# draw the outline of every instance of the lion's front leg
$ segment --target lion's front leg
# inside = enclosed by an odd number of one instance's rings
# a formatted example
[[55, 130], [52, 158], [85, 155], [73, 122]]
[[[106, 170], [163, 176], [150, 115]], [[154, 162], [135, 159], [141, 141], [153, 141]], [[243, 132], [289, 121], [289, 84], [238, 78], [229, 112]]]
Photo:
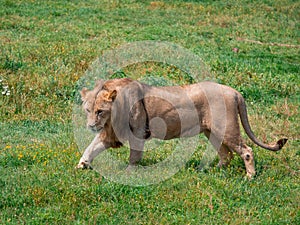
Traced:
[[105, 145], [104, 142], [101, 141], [99, 134], [97, 134], [93, 141], [91, 143], [86, 149], [83, 154], [78, 164], [75, 168], [78, 169], [85, 169], [92, 168], [91, 165], [92, 162], [96, 156], [109, 147], [110, 146]]
[[134, 139], [136, 140], [131, 140], [129, 141], [130, 149], [129, 164], [127, 168], [127, 170], [130, 170], [136, 166], [137, 166], [138, 162], [141, 161], [142, 157], [143, 157], [143, 153], [145, 140], [139, 139]]

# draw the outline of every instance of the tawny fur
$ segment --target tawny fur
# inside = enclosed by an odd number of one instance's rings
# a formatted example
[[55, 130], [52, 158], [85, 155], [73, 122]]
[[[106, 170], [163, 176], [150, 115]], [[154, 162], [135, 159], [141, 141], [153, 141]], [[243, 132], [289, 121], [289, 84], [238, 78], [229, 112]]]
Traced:
[[268, 145], [258, 140], [253, 133], [249, 125], [246, 107], [244, 100], [241, 94], [235, 90], [227, 86], [211, 82], [203, 82], [190, 85], [166, 87], [153, 87], [127, 78], [104, 81], [102, 80], [98, 81], [94, 89], [90, 91], [84, 88], [81, 92], [84, 108], [87, 114], [87, 123], [88, 127], [98, 133], [94, 141], [86, 150], [78, 165], [78, 168], [87, 167], [92, 161], [95, 156], [107, 148], [112, 147], [120, 147], [125, 141], [129, 141], [130, 149], [130, 154], [129, 165], [132, 166], [137, 164], [141, 160], [143, 150], [144, 142], [150, 138], [167, 139], [179, 138], [193, 136], [203, 132], [218, 152], [220, 159], [219, 166], [228, 165], [233, 156], [233, 152], [236, 152], [244, 161], [246, 168], [247, 176], [252, 178], [255, 174], [254, 161], [252, 149], [246, 145], [241, 136], [239, 124], [239, 117], [246, 133], [254, 143], [263, 148], [273, 151], [278, 151], [283, 147], [287, 140], [283, 138], [273, 145]]

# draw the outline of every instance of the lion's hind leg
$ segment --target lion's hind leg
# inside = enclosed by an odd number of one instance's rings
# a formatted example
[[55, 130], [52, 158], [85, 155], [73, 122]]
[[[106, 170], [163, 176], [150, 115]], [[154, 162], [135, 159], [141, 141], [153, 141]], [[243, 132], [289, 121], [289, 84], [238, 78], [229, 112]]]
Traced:
[[255, 166], [254, 157], [252, 149], [248, 146], [244, 144], [242, 148], [242, 152], [241, 156], [244, 161], [246, 169], [247, 175], [247, 177], [251, 179], [254, 175], [255, 177]]
[[220, 160], [218, 164], [218, 167], [228, 166], [233, 158], [233, 152], [225, 145], [223, 143], [218, 151], [218, 154], [220, 158]]
[[243, 159], [245, 166], [247, 174], [247, 177], [251, 179], [252, 178], [255, 176], [255, 165], [253, 152], [251, 148], [245, 144], [243, 143], [238, 144], [240, 145], [233, 145], [229, 147], [234, 150], [237, 154], [239, 154], [242, 159]]
[[228, 166], [233, 157], [233, 154], [230, 148], [224, 144], [213, 135], [210, 131], [206, 130], [207, 131], [204, 131], [205, 136], [207, 137], [215, 149], [218, 153], [220, 160], [218, 164], [218, 167]]

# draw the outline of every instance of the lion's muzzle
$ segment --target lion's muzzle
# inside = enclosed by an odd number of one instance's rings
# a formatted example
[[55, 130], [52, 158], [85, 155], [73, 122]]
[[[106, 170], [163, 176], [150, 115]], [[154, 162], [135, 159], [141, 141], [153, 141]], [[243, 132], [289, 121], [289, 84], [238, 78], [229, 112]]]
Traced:
[[93, 125], [88, 124], [87, 126], [91, 131], [95, 132], [99, 132], [104, 128], [96, 124], [91, 124]]

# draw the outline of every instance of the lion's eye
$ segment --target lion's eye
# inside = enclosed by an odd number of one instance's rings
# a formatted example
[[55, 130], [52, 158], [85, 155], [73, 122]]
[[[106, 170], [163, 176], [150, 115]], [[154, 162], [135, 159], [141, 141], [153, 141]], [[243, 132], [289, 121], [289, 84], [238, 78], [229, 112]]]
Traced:
[[90, 110], [88, 109], [85, 110], [87, 111], [85, 112], [90, 113]]
[[96, 112], [97, 116], [101, 116], [103, 113], [103, 111], [101, 110], [99, 110]]

